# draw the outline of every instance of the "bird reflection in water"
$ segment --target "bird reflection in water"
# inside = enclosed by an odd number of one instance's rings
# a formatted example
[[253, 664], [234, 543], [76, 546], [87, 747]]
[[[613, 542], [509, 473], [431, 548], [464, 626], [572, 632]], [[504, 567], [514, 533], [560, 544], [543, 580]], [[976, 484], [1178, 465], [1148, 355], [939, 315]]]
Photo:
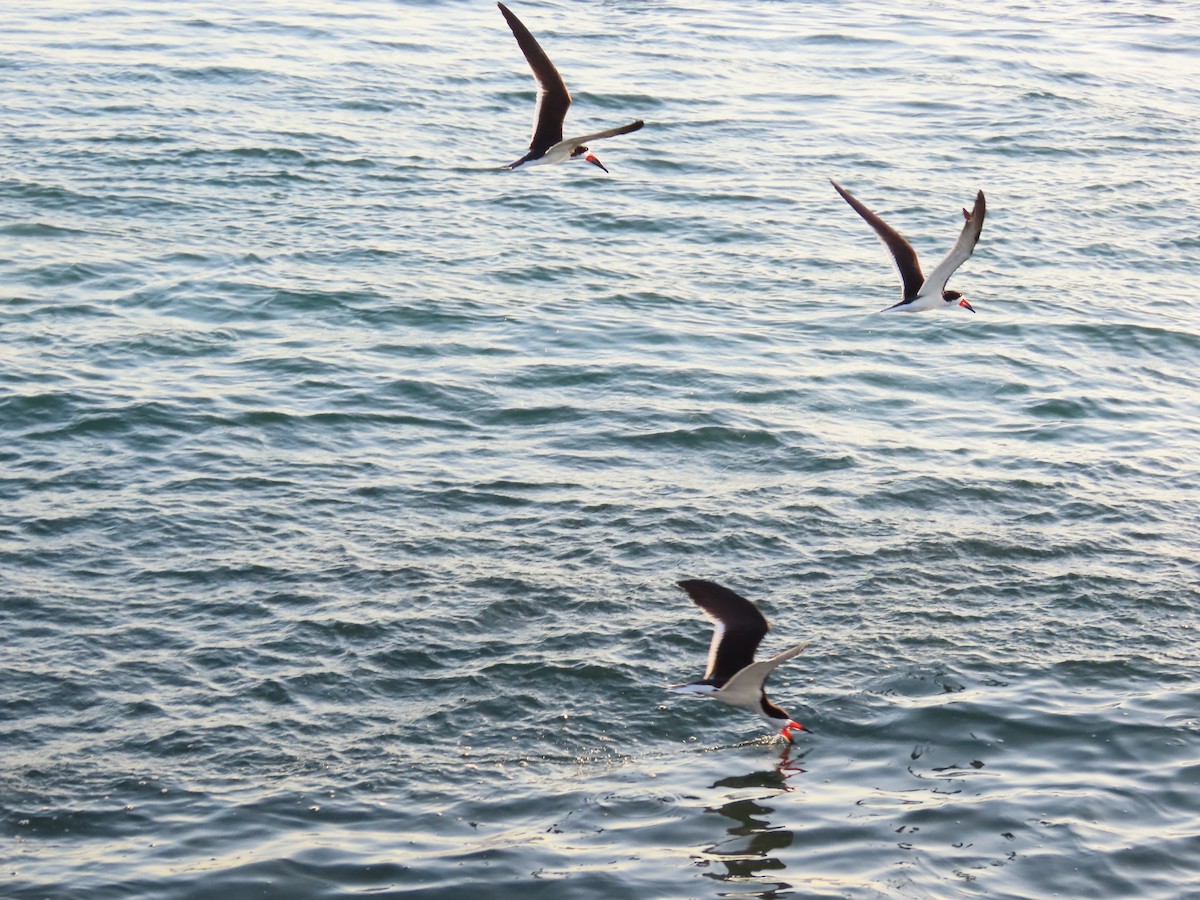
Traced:
[[710, 871], [703, 874], [715, 880], [756, 887], [757, 891], [739, 891], [731, 896], [770, 898], [792, 893], [792, 885], [764, 874], [786, 868], [776, 854], [792, 845], [794, 837], [791, 831], [770, 824], [769, 817], [774, 810], [765, 803], [778, 795], [794, 790], [787, 780], [806, 771], [799, 766], [805, 753], [795, 754], [793, 746], [784, 748], [778, 762], [772, 769], [719, 779], [712, 787], [738, 795], [719, 807], [710, 807], [706, 810], [733, 821], [726, 827], [727, 837], [701, 852], [697, 858], [697, 865], [706, 867], [723, 866], [726, 871]]

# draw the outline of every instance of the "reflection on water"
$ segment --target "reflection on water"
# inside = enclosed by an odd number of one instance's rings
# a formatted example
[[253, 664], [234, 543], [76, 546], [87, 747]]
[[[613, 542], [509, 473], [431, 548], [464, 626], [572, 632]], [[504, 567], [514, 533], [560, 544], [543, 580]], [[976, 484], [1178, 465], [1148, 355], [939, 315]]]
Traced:
[[767, 878], [764, 873], [775, 873], [786, 867], [776, 854], [791, 846], [794, 837], [791, 831], [770, 824], [769, 817], [774, 809], [765, 803], [774, 797], [793, 790], [787, 779], [805, 772], [799, 765], [804, 754], [793, 755], [793, 747], [787, 746], [773, 769], [719, 779], [711, 786], [731, 798], [718, 807], [710, 807], [706, 810], [732, 821], [724, 826], [728, 836], [700, 852], [697, 865], [707, 867], [717, 863], [726, 870], [704, 872], [705, 876], [720, 881], [753, 886], [754, 890], [736, 893], [747, 897], [774, 897], [791, 892], [792, 886], [776, 876]]

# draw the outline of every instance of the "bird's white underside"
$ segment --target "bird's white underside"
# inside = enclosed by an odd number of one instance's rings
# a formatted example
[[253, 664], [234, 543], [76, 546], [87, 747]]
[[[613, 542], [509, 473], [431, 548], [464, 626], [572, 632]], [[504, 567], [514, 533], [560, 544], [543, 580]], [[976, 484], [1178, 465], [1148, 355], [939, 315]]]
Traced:
[[[933, 270], [926, 276], [916, 297], [913, 301], [885, 308], [882, 312], [913, 312], [944, 308], [961, 309], [957, 304], [946, 302], [942, 296], [950, 277], [973, 253], [974, 248], [968, 228], [964, 228], [953, 246]], [[900, 269], [886, 241], [880, 236], [880, 242], [894, 271], [901, 277], [901, 302], [904, 298], [904, 286]]]
[[[889, 307], [881, 312], [913, 312], [945, 308], [960, 309], [957, 303], [947, 303], [942, 296], [950, 277], [973, 253], [974, 246], [969, 228], [964, 227], [955, 243], [934, 269], [926, 276], [916, 297], [911, 302]], [[886, 243], [880, 239], [895, 270], [899, 273], [899, 268]], [[901, 289], [901, 301], [904, 290], [902, 282]]]
[[956, 307], [956, 304], [945, 304], [942, 295], [950, 276], [972, 255], [977, 234], [971, 234], [970, 220], [961, 231], [953, 247], [926, 278], [918, 295], [918, 299], [927, 297], [939, 304]]
[[541, 113], [544, 99], [547, 95], [547, 91], [539, 85], [539, 89], [535, 106], [533, 122], [533, 127], [530, 140], [531, 145], [536, 135], [541, 116]]
[[[748, 708], [761, 713], [761, 696], [764, 682], [775, 668], [799, 654], [808, 646], [810, 642], [806, 641], [768, 659], [753, 663], [739, 671], [720, 690], [711, 684], [695, 683], [668, 687], [670, 692], [711, 696], [728, 704]], [[710, 651], [710, 667], [712, 656]]]
[[726, 631], [724, 623], [710, 616], [715, 623], [709, 650], [705, 674], [706, 679], [711, 678], [715, 669], [719, 647]]
[[793, 658], [809, 645], [807, 640], [769, 659], [753, 663], [738, 672], [717, 692], [712, 696], [728, 704], [760, 711], [763, 685], [766, 679], [777, 666]]

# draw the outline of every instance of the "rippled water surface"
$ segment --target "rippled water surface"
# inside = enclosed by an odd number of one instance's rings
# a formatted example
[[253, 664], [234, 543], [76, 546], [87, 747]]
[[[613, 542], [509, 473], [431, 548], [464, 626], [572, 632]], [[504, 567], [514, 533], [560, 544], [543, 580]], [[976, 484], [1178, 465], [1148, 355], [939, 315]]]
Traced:
[[[581, 164], [503, 172], [527, 145], [535, 85], [492, 2], [52, 2], [0, 12], [0, 759], [0, 895], [19, 898], [444, 896], [449, 897], [1188, 897], [1200, 882], [1200, 464], [1200, 7], [1148, 0], [1050, 5], [512, 0], [572, 87], [569, 133], [645, 119], [644, 130], [593, 146], [612, 174]], [[772, 697], [814, 731], [788, 750], [747, 713], [663, 691], [702, 672], [709, 628], [674, 581], [713, 578], [758, 601], [773, 623], [767, 653], [810, 638], [810, 649], [772, 676]], [[880, 242], [828, 184], [833, 177], [904, 232], [931, 267], [950, 244], [977, 189], [989, 199], [982, 241], [951, 282], [979, 311], [878, 316], [899, 292]]]

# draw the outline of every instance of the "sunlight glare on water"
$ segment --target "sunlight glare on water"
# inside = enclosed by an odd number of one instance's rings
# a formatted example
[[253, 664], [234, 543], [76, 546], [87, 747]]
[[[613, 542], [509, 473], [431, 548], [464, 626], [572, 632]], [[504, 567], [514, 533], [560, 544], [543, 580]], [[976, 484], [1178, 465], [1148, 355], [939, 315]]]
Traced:
[[[595, 143], [609, 174], [578, 163], [503, 171], [527, 149], [537, 89], [493, 2], [54, 3], [5, 10], [0, 141], [0, 608], [1, 894], [6, 897], [396, 896], [583, 897], [1183, 897], [1198, 880], [1198, 441], [1200, 12], [1186, 3], [813, 4], [512, 0], [572, 89], [568, 135], [645, 119], [644, 130]], [[771, 698], [814, 732], [787, 748], [746, 712], [663, 689], [702, 676], [711, 627], [673, 582], [715, 579], [758, 603], [773, 625], [762, 653], [812, 643], [771, 677]], [[950, 282], [978, 311], [877, 315], [901, 296], [885, 250], [828, 181], [834, 178], [910, 240], [928, 271], [953, 243], [977, 190], [988, 198], [981, 241]]]

